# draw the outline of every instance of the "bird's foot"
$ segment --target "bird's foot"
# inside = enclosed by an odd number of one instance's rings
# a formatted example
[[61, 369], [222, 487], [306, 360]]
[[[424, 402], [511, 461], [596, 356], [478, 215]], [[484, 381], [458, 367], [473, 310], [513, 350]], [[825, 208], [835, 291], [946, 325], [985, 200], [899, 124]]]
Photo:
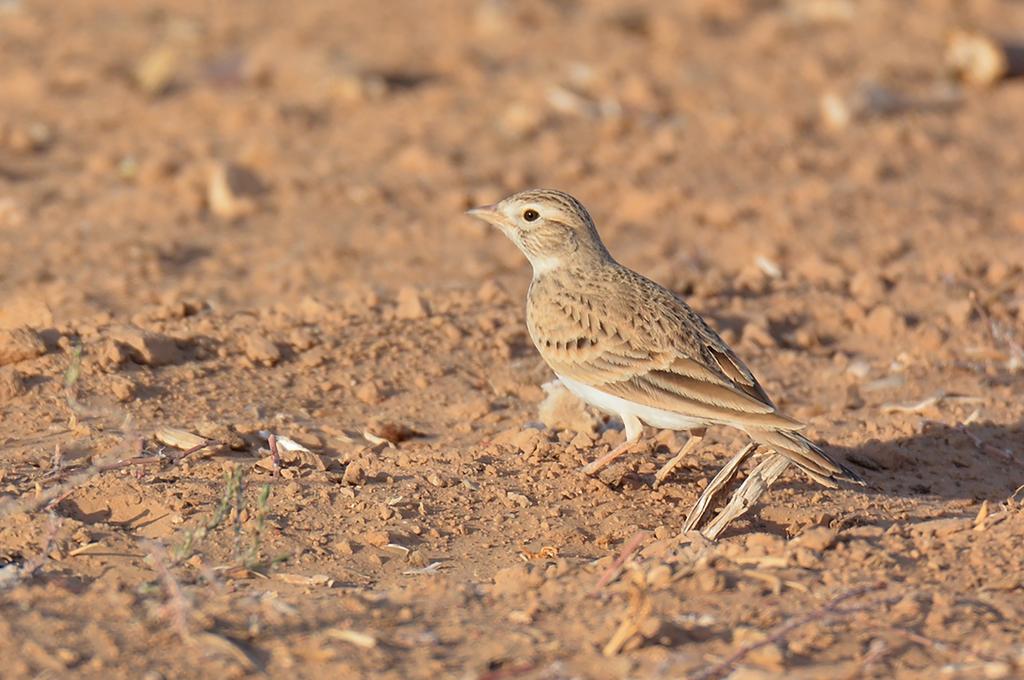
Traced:
[[656, 474], [655, 480], [653, 487], [658, 488], [684, 459], [697, 447], [704, 437], [705, 433], [703, 429], [698, 431], [692, 431], [689, 438], [677, 455], [665, 464]]
[[606, 467], [620, 457], [632, 451], [638, 442], [627, 440], [607, 453], [581, 468], [581, 471], [588, 476], [594, 476], [602, 469]]

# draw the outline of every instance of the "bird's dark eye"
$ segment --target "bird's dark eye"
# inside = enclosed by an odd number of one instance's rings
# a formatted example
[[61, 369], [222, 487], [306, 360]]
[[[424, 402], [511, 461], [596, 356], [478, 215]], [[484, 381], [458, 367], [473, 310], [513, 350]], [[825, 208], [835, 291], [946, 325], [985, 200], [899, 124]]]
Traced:
[[529, 222], [533, 222], [539, 218], [539, 214], [536, 210], [532, 209], [528, 209], [524, 211], [523, 216], [524, 219]]

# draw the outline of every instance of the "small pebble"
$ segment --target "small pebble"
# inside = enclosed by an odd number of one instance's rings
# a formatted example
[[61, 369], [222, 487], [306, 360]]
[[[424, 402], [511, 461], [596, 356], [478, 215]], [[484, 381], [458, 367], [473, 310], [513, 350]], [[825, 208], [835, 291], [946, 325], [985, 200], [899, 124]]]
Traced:
[[397, 318], [406, 320], [426, 318], [429, 314], [428, 307], [416, 289], [411, 287], [403, 287], [399, 292], [397, 298], [397, 304], [395, 313]]
[[254, 364], [265, 366], [272, 366], [279, 362], [281, 358], [281, 353], [276, 344], [257, 331], [253, 331], [242, 336], [241, 341], [241, 346], [246, 358]]

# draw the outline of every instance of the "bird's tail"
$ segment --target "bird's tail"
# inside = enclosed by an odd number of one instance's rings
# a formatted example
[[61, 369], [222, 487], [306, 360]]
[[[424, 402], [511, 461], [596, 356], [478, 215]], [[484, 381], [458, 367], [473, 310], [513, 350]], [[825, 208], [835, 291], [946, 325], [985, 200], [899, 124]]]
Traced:
[[748, 431], [752, 439], [759, 444], [771, 449], [788, 458], [813, 479], [828, 488], [836, 488], [840, 480], [863, 485], [864, 481], [854, 472], [842, 464], [837, 462], [819, 446], [797, 431], [787, 430], [764, 429]]

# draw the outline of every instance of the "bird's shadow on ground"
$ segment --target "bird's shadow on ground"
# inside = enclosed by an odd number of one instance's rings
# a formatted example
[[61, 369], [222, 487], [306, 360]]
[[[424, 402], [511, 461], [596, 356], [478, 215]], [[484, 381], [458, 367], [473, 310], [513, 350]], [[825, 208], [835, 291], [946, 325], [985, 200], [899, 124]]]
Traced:
[[[856, 494], [868, 495], [878, 501], [847, 517], [855, 524], [880, 522], [884, 525], [893, 521], [886, 500], [903, 499], [900, 510], [905, 518], [923, 513], [922, 518], [933, 516], [942, 504], [957, 501], [956, 506], [971, 505], [985, 501], [1001, 503], [1024, 492], [1024, 420], [1016, 424], [974, 424], [963, 426], [932, 424], [919, 433], [884, 441], [872, 439], [853, 447], [825, 446], [832, 456], [847, 463], [865, 480], [865, 487], [845, 486]], [[822, 489], [792, 466], [788, 472], [756, 503], [761, 509], [746, 517], [746, 523], [728, 527], [722, 537], [753, 530], [788, 535], [787, 521], [765, 517], [763, 509], [779, 503], [777, 492], [786, 490], [803, 498], [810, 492]], [[715, 474], [722, 463], [718, 460], [714, 466], [703, 466], [705, 474]], [[830, 511], [828, 505], [812, 504], [826, 517]], [[911, 510], [907, 500], [913, 505], [921, 504], [918, 511]], [[730, 488], [736, 490], [736, 480]]]
[[827, 446], [827, 451], [846, 461], [867, 481], [865, 492], [904, 497], [929, 496], [950, 499], [1003, 500], [1016, 491], [1024, 482], [1024, 421], [1014, 424], [978, 423], [953, 427], [937, 423], [928, 425], [920, 433], [885, 441], [871, 439], [855, 447]]

